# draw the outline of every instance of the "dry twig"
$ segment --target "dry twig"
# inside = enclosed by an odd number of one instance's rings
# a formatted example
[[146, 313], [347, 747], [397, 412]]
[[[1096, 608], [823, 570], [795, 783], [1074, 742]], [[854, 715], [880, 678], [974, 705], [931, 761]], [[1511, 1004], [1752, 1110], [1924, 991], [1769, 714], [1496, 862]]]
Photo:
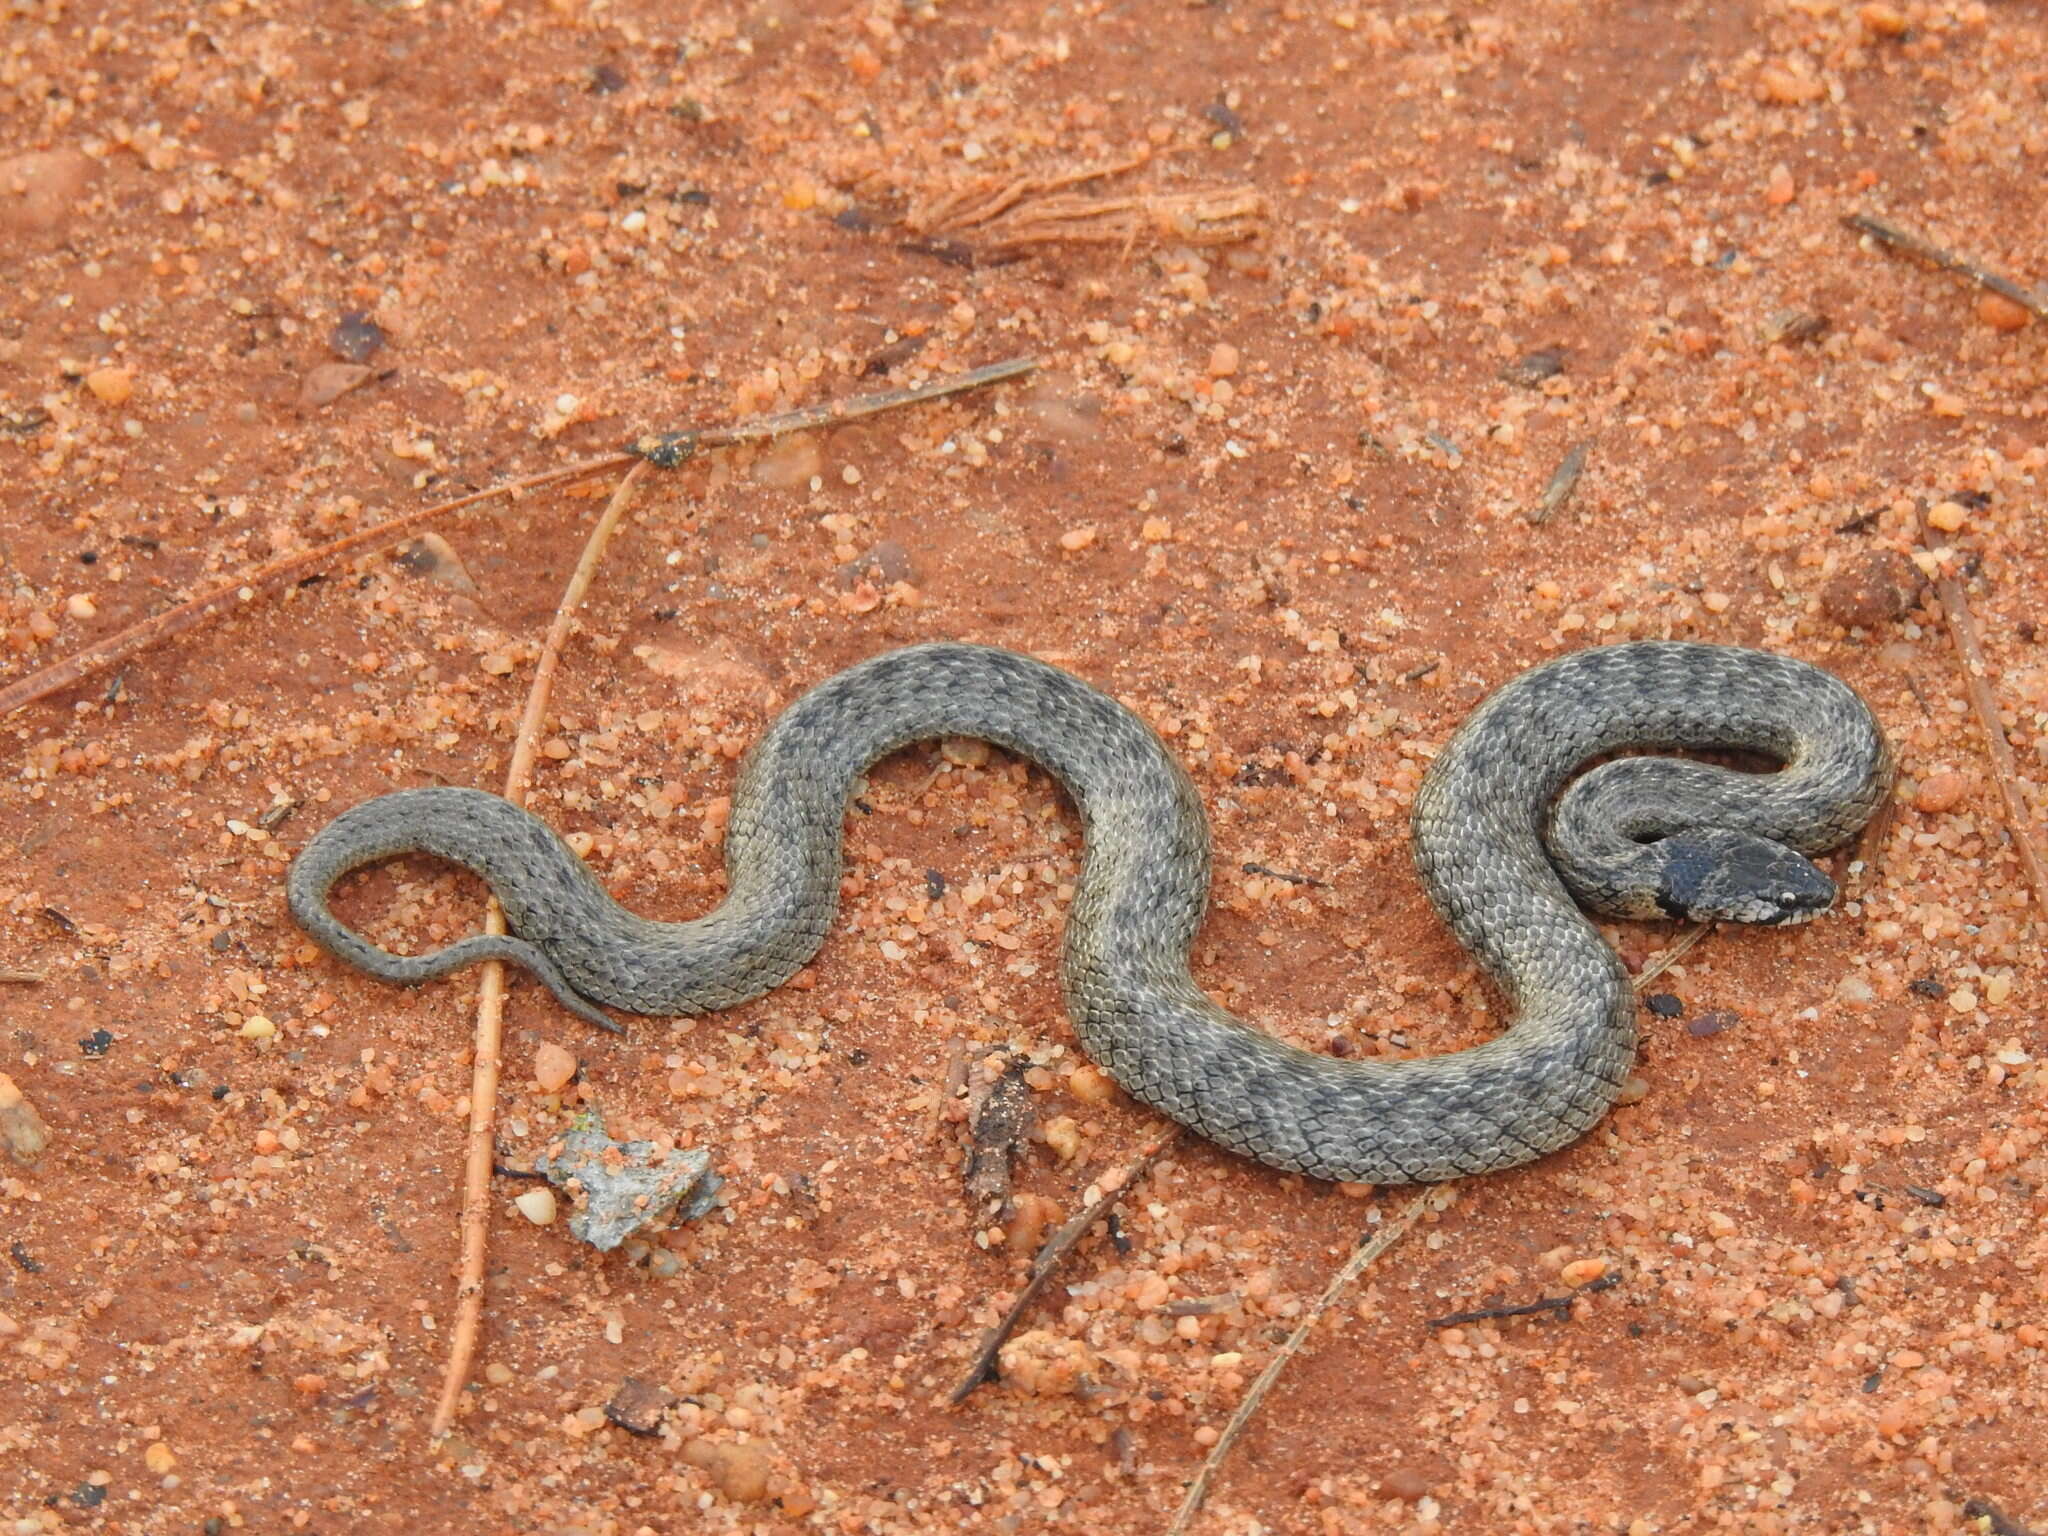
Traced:
[[[493, 959], [483, 965], [479, 995], [461, 1231], [462, 1253], [457, 1292], [457, 1319], [432, 1432], [438, 1437], [451, 1427], [468, 1380], [480, 1330], [495, 1148], [495, 1103], [502, 1058], [503, 963]], [[620, 483], [591, 532], [557, 608], [538, 661], [512, 751], [503, 796], [515, 805], [524, 804], [559, 660], [602, 555], [647, 466], [635, 463]], [[487, 905], [485, 932], [505, 934], [503, 912], [494, 898]]]
[[1862, 213], [1845, 215], [1842, 221], [1846, 227], [1871, 237], [1886, 247], [1904, 252], [1939, 268], [1961, 276], [2025, 309], [2038, 318], [2048, 319], [2048, 300], [2018, 283], [1986, 268], [1979, 263], [1935, 245], [1922, 237]]
[[1181, 1134], [1179, 1126], [1160, 1126], [1125, 1167], [1121, 1181], [1062, 1225], [1043, 1244], [1034, 1259], [1027, 1282], [1001, 1321], [990, 1330], [965, 1377], [949, 1396], [949, 1403], [957, 1405], [992, 1376], [995, 1362], [1002, 1345], [1067, 1252], [1098, 1221], [1107, 1216]]
[[395, 517], [310, 551], [275, 561], [166, 611], [128, 627], [0, 691], [0, 719], [192, 627], [211, 616], [350, 553], [387, 547], [427, 522], [482, 502], [607, 473], [643, 459], [660, 468], [671, 468], [710, 449], [769, 439], [796, 431], [835, 425], [1019, 377], [1038, 367], [1038, 359], [1025, 357], [943, 378], [915, 388], [894, 390], [718, 427], [644, 435], [627, 450], [527, 476]]
[[1650, 960], [1638, 974], [1631, 979], [1632, 988], [1640, 993], [1649, 982], [1670, 968], [1696, 945], [1712, 927], [1712, 923], [1699, 923], [1680, 936], [1673, 944]]
[[[1984, 735], [1992, 776], [2003, 805], [2005, 824], [2030, 889], [2037, 913], [2048, 904], [2048, 878], [2035, 842], [2034, 826], [2017, 784], [2017, 768], [1987, 676], [1987, 666], [1961, 581], [1943, 571], [1935, 577], [1935, 587], [1957, 655], [1967, 692]], [[1928, 520], [1928, 509], [1923, 501], [1917, 508], [1921, 538], [1931, 552], [1941, 542]]]
[[1370, 1264], [1398, 1241], [1431, 1205], [1443, 1210], [1453, 1185], [1432, 1188], [1418, 1195], [1401, 1213], [1362, 1240], [1245, 1395], [1190, 1486], [1166, 1536], [1183, 1536], [1199, 1511], [1219, 1466], [1284, 1368], [1301, 1347], [1316, 1324]]

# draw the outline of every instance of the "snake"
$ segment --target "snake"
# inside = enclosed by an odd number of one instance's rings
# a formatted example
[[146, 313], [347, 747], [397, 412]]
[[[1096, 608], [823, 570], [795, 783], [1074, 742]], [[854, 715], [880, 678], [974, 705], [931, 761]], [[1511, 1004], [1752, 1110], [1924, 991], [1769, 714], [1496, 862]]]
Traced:
[[[1188, 964], [1211, 884], [1211, 835], [1199, 790], [1160, 735], [1134, 711], [1066, 670], [1019, 652], [960, 642], [924, 643], [883, 652], [821, 681], [787, 705], [746, 754], [729, 804], [723, 902], [689, 921], [655, 921], [626, 910], [548, 824], [502, 797], [457, 785], [399, 789], [346, 809], [309, 839], [287, 871], [287, 905], [305, 932], [340, 960], [386, 981], [414, 984], [491, 957], [524, 965], [574, 1014], [616, 1031], [604, 1008], [675, 1017], [728, 1009], [772, 991], [816, 956], [837, 913], [848, 797], [876, 760], [922, 739], [977, 737], [1042, 766], [1066, 789], [1082, 824], [1081, 866], [1065, 921], [1060, 976], [1064, 1003], [1081, 1048], [1129, 1094], [1218, 1145], [1280, 1170], [1348, 1183], [1419, 1184], [1516, 1167], [1570, 1144], [1599, 1122], [1624, 1090], [1637, 1054], [1637, 1004], [1624, 963], [1587, 914], [1793, 925], [1826, 910], [1837, 889], [1812, 858], [1851, 837], [1890, 793], [1894, 760], [1872, 711], [1846, 683], [1816, 665], [1754, 649], [1678, 641], [1629, 641], [1574, 651], [1518, 674], [1484, 698], [1429, 763], [1412, 796], [1412, 854], [1429, 902], [1512, 1008], [1508, 1026], [1477, 1045], [1425, 1056], [1320, 1054], [1284, 1040], [1222, 1008], [1197, 985]], [[417, 852], [477, 873], [500, 901], [508, 928], [409, 956], [372, 944], [332, 913], [329, 892], [350, 870]], [[1754, 755], [1778, 765], [1768, 772], [1637, 750]]]

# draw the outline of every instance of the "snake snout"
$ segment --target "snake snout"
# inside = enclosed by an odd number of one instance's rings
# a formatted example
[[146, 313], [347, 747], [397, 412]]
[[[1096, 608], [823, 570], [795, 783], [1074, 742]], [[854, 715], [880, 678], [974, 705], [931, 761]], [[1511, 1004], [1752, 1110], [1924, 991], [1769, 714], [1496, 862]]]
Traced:
[[1808, 858], [1782, 843], [1750, 833], [1709, 827], [1675, 834], [1653, 844], [1659, 866], [1657, 904], [1669, 916], [1700, 921], [1725, 920], [1772, 926], [1801, 923], [1826, 910], [1836, 897], [1834, 881]]

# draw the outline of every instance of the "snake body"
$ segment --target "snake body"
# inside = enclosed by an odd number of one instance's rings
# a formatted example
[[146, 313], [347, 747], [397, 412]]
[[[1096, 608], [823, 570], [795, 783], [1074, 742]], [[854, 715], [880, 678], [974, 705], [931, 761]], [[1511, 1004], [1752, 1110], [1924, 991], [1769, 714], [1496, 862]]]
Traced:
[[[1827, 905], [1834, 888], [1805, 858], [1850, 836], [1889, 791], [1891, 758], [1871, 713], [1845, 684], [1808, 664], [1740, 648], [1648, 641], [1578, 652], [1523, 673], [1483, 701], [1431, 764], [1413, 802], [1414, 855], [1431, 903], [1505, 993], [1515, 1013], [1505, 1033], [1472, 1048], [1421, 1059], [1337, 1059], [1294, 1047], [1230, 1015], [1201, 992], [1187, 966], [1211, 879], [1209, 827], [1196, 788], [1160, 738], [1135, 713], [1067, 672], [1017, 653], [967, 644], [927, 644], [884, 653], [826, 680], [788, 706], [748, 755], [733, 796], [725, 845], [728, 897], [709, 915], [673, 924], [625, 911], [546, 824], [496, 796], [455, 787], [396, 791], [347, 810], [312, 839], [289, 871], [288, 901], [299, 924], [337, 957], [389, 981], [417, 982], [492, 955], [527, 964], [577, 1013], [615, 1028], [595, 1005], [665, 1016], [729, 1008], [775, 988], [816, 954], [837, 909], [845, 806], [854, 781], [878, 758], [917, 739], [980, 737], [1043, 765], [1067, 788], [1084, 822], [1084, 861], [1065, 929], [1061, 985], [1081, 1045], [1131, 1094], [1221, 1145], [1275, 1167], [1329, 1179], [1393, 1183], [1430, 1181], [1512, 1167], [1568, 1144], [1596, 1123], [1621, 1091], [1635, 1055], [1635, 1004], [1624, 967], [1560, 882], [1560, 864], [1582, 898], [1611, 910], [1796, 922]], [[346, 871], [397, 853], [440, 855], [482, 875], [503, 903], [511, 935], [471, 937], [427, 956], [399, 956], [363, 940], [329, 911], [328, 891]], [[1616, 759], [1558, 791], [1592, 757], [1638, 746], [1759, 751], [1784, 765], [1768, 776], [1668, 759]]]

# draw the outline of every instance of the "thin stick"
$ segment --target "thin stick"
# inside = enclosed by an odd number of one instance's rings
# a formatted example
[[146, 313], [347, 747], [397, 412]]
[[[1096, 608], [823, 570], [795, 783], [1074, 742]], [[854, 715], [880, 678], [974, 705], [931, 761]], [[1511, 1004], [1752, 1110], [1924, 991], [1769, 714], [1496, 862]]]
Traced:
[[1609, 1273], [1566, 1295], [1540, 1298], [1532, 1302], [1486, 1307], [1425, 1320], [1425, 1327], [1437, 1329], [1484, 1321], [1503, 1320], [1548, 1313], [1567, 1314], [1578, 1296], [1610, 1289], [1619, 1284], [1621, 1277], [1618, 1273]]
[[1096, 1222], [1107, 1216], [1181, 1134], [1180, 1126], [1159, 1126], [1126, 1166], [1122, 1181], [1072, 1217], [1047, 1239], [1035, 1257], [1027, 1282], [1001, 1321], [990, 1330], [965, 1377], [949, 1396], [949, 1404], [957, 1405], [993, 1376], [995, 1362], [1004, 1341], [1043, 1288], [1063, 1257]]
[[628, 450], [545, 471], [401, 515], [305, 553], [276, 561], [121, 631], [0, 691], [0, 718], [97, 673], [149, 647], [193, 627], [214, 614], [351, 552], [387, 546], [428, 521], [479, 503], [617, 470], [641, 458], [660, 468], [672, 468], [709, 449], [764, 440], [800, 430], [834, 425], [983, 387], [1027, 374], [1040, 365], [1037, 359], [1024, 356], [911, 388], [894, 390], [718, 427], [643, 435]]
[[1337, 1302], [1358, 1276], [1411, 1228], [1421, 1215], [1453, 1185], [1423, 1191], [1398, 1215], [1360, 1242], [1348, 1260], [1334, 1275], [1319, 1298], [1247, 1392], [1189, 1488], [1166, 1536], [1184, 1536], [1201, 1507], [1220, 1465], [1287, 1364], [1300, 1349], [1320, 1318]]
[[49, 667], [38, 671], [0, 691], [0, 718], [101, 671], [161, 641], [189, 629], [212, 614], [275, 587], [308, 570], [364, 548], [386, 546], [429, 520], [481, 502], [599, 474], [633, 463], [632, 453], [617, 453], [525, 477], [395, 517], [305, 553], [278, 560], [157, 615], [130, 626]]
[[1041, 364], [1036, 357], [1020, 357], [914, 386], [870, 394], [842, 402], [828, 402], [719, 428], [691, 429], [643, 435], [634, 442], [630, 451], [661, 468], [672, 468], [707, 450], [769, 439], [799, 431], [842, 424], [908, 406], [932, 401], [1028, 375]]
[[[2048, 905], [2048, 878], [2034, 840], [2033, 823], [2017, 787], [2017, 766], [2001, 722], [1996, 699], [1987, 680], [1987, 666], [1961, 581], [1944, 572], [1935, 577], [1935, 587], [1959, 661], [1966, 689], [1985, 739], [1992, 775], [2003, 805], [2006, 827], [2020, 862], [2037, 910]], [[1931, 552], [1940, 540], [1928, 520], [1928, 510], [1923, 500], [1917, 508], [1921, 538]]]
[[[495, 1152], [495, 1105], [502, 1059], [503, 963], [492, 959], [484, 964], [479, 994], [461, 1230], [462, 1253], [456, 1298], [457, 1314], [441, 1395], [431, 1428], [436, 1438], [450, 1430], [468, 1381], [480, 1331]], [[503, 793], [513, 805], [524, 805], [558, 663], [596, 568], [648, 465], [636, 462], [621, 481], [591, 531], [579, 561], [563, 593], [541, 651], [514, 744]], [[507, 931], [502, 911], [494, 898], [488, 905], [484, 931], [501, 935]]]
[[1670, 968], [1696, 945], [1712, 927], [1712, 923], [1699, 923], [1690, 929], [1668, 948], [1657, 955], [1631, 981], [1632, 988], [1639, 993], [1649, 982]]
[[1870, 236], [1884, 246], [1904, 252], [1942, 269], [1961, 276], [2019, 305], [2038, 318], [2048, 319], [2048, 299], [1974, 261], [1935, 245], [1922, 237], [1862, 213], [1845, 215], [1842, 222], [1851, 229]]
[[1570, 498], [1584, 469], [1591, 447], [1590, 442], [1582, 441], [1573, 446], [1567, 453], [1536, 503], [1527, 514], [1527, 520], [1531, 526], [1540, 526], [1564, 506]]
[[45, 978], [43, 973], [9, 969], [0, 972], [0, 983], [9, 984], [41, 984]]

